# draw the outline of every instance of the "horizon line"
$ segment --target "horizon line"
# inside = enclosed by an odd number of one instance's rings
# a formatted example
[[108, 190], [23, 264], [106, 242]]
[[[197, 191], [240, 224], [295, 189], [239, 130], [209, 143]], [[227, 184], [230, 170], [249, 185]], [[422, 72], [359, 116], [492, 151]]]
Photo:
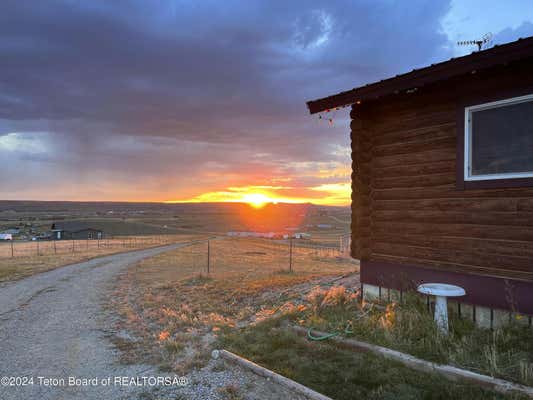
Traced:
[[[228, 201], [210, 202], [188, 201], [140, 201], [118, 200], [46, 200], [24, 199], [0, 199], [0, 202], [23, 202], [46, 203], [104, 203], [127, 204], [164, 204], [166, 205], [183, 204], [238, 204], [249, 205], [249, 203], [240, 201]], [[276, 202], [268, 202], [264, 205], [308, 205], [330, 207], [350, 207], [350, 204], [343, 205], [327, 204], [318, 204], [311, 202], [287, 202], [280, 201]]]

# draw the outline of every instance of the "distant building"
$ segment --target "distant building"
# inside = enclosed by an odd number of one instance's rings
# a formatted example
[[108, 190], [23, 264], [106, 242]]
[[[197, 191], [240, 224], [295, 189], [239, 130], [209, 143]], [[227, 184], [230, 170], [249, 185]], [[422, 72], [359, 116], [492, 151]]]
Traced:
[[12, 234], [6, 233], [1, 233], [0, 236], [0, 240], [12, 240], [13, 238], [12, 239]]
[[322, 229], [331, 229], [333, 226], [330, 224], [317, 224], [317, 228]]
[[5, 234], [16, 235], [20, 234], [20, 229], [16, 228], [9, 228], [7, 229], [2, 231], [0, 234]]
[[227, 231], [227, 236], [233, 237], [237, 237], [241, 235], [239, 234], [242, 232], [230, 231], [228, 233]]
[[293, 234], [293, 238], [298, 239], [311, 239], [311, 234], [302, 232], [298, 232]]
[[38, 240], [52, 240], [53, 238], [52, 232], [42, 232], [37, 236]]
[[278, 234], [274, 232], [261, 232], [239, 231], [229, 231], [228, 233], [227, 231], [227, 236], [234, 237], [248, 237], [263, 238], [267, 238], [271, 239], [279, 237], [281, 237], [281, 234]]
[[66, 221], [59, 223], [54, 223], [51, 228], [52, 233], [51, 237], [53, 240], [74, 239], [103, 239], [104, 233], [102, 230], [90, 227], [87, 223], [80, 221]]

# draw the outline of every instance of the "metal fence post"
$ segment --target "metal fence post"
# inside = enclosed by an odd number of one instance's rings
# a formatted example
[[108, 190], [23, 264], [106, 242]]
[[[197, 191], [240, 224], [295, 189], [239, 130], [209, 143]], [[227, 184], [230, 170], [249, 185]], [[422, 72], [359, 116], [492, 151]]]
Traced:
[[292, 272], [292, 260], [293, 246], [292, 235], [289, 239], [289, 272]]
[[208, 238], [207, 243], [207, 273], [209, 276], [210, 270], [210, 241]]
[[13, 259], [14, 255], [14, 244], [12, 239], [11, 241], [11, 256]]

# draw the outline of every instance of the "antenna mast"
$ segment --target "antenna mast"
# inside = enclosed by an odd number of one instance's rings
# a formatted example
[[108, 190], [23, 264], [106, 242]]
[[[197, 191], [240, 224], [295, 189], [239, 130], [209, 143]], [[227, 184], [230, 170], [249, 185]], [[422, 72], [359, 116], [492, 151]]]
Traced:
[[493, 35], [489, 32], [484, 35], [481, 39], [473, 40], [459, 41], [458, 40], [457, 45], [461, 46], [470, 45], [477, 45], [478, 47], [478, 51], [481, 51], [484, 46], [487, 47], [491, 44]]

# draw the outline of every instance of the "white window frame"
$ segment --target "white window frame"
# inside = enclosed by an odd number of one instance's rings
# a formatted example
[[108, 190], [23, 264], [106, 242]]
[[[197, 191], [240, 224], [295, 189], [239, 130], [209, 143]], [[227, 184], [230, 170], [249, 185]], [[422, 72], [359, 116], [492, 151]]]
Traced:
[[501, 173], [497, 174], [471, 175], [472, 145], [471, 125], [472, 119], [471, 117], [473, 112], [494, 108], [498, 108], [510, 105], [533, 101], [533, 92], [532, 94], [486, 103], [465, 107], [464, 124], [464, 181], [478, 181], [504, 179], [528, 178], [533, 177], [533, 171], [516, 173]]

